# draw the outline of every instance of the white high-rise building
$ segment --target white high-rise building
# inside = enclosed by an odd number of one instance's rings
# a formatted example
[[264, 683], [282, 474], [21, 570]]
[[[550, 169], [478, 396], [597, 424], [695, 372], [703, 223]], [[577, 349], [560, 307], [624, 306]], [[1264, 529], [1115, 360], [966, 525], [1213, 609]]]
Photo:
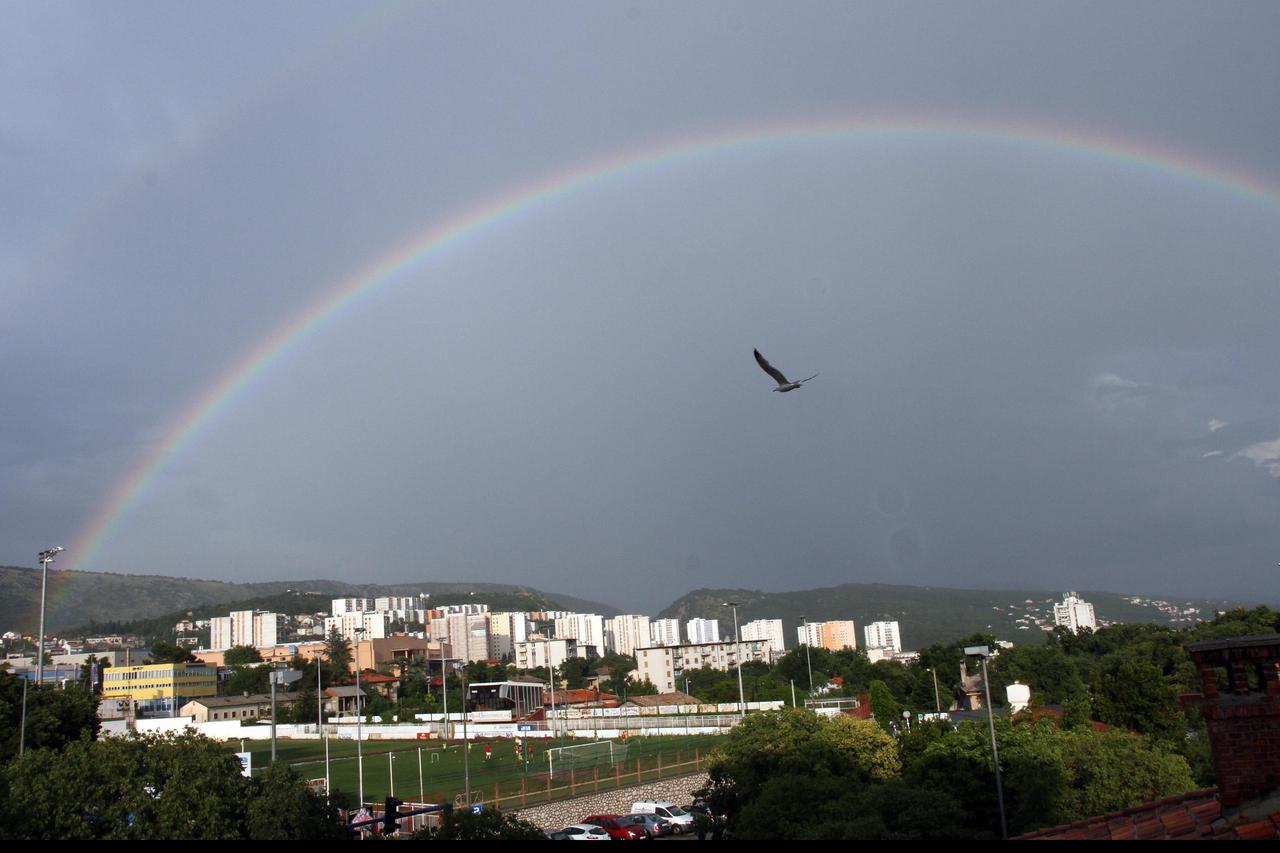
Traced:
[[1082, 628], [1096, 629], [1096, 623], [1093, 605], [1079, 598], [1075, 592], [1065, 594], [1062, 603], [1054, 605], [1054, 620], [1056, 625], [1068, 628], [1075, 634]]
[[763, 641], [768, 642], [773, 652], [781, 654], [785, 648], [783, 623], [781, 619], [766, 619], [752, 621], [741, 626], [742, 641]]
[[824, 622], [809, 622], [797, 628], [797, 635], [800, 643], [833, 651], [838, 651], [843, 648], [857, 649], [855, 623], [851, 620], [837, 620]]
[[526, 641], [528, 632], [528, 622], [525, 614], [517, 612], [495, 612], [487, 614], [489, 624], [490, 658], [499, 659], [514, 655], [515, 643]]
[[572, 613], [554, 620], [555, 637], [559, 639], [573, 639], [580, 648], [588, 646], [593, 647], [598, 655], [603, 656], [605, 652], [605, 630], [603, 617], [596, 614]]
[[623, 655], [633, 656], [637, 648], [646, 647], [652, 645], [650, 617], [643, 615], [619, 615], [610, 620], [608, 644], [611, 650]]
[[653, 619], [650, 626], [652, 646], [666, 646], [679, 645], [682, 641], [679, 621], [675, 619]]
[[568, 659], [579, 657], [575, 641], [566, 639], [545, 639], [531, 634], [529, 640], [515, 644], [515, 664], [518, 669], [525, 670], [546, 667], [549, 661], [551, 666], [558, 667]]
[[331, 614], [336, 617], [350, 613], [370, 611], [375, 609], [375, 604], [374, 599], [368, 598], [342, 598], [331, 600]]
[[696, 618], [686, 622], [686, 635], [689, 643], [699, 645], [720, 642], [720, 631], [717, 619], [709, 619]]
[[[324, 630], [326, 638], [335, 630], [345, 639], [354, 645], [358, 640], [383, 639], [388, 636], [390, 618], [387, 613], [352, 611], [339, 616], [326, 617]], [[363, 635], [357, 636], [357, 628], [364, 630]]]
[[636, 649], [637, 677], [642, 680], [649, 680], [662, 694], [684, 689], [683, 678], [685, 672], [706, 667], [721, 671], [728, 671], [737, 666], [739, 654], [743, 663], [755, 660], [768, 662], [770, 658], [770, 648], [767, 640], [695, 644], [680, 644], [671, 646]]
[[864, 632], [865, 646], [869, 649], [874, 648], [889, 649], [896, 653], [902, 651], [899, 629], [899, 623], [895, 621], [879, 621], [864, 626]]
[[210, 621], [211, 634], [210, 649], [223, 650], [238, 646], [264, 647], [277, 645], [282, 638], [287, 622], [285, 615], [274, 613], [248, 610], [232, 612], [228, 617], [213, 617]]

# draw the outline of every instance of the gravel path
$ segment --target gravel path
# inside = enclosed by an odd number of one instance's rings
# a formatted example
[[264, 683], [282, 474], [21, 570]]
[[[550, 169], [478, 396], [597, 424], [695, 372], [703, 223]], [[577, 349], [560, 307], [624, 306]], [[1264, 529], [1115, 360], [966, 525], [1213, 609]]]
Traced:
[[514, 812], [520, 817], [544, 829], [559, 829], [578, 822], [584, 817], [595, 814], [629, 813], [633, 802], [647, 800], [673, 802], [681, 806], [689, 804], [693, 798], [691, 792], [706, 785], [708, 780], [704, 772], [626, 788], [616, 789], [605, 793], [595, 794], [533, 807]]

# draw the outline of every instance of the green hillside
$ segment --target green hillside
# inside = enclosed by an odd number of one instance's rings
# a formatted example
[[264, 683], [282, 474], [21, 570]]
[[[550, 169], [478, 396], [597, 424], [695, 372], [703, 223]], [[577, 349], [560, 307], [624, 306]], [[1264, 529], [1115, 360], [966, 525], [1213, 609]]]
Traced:
[[[1018, 643], [1039, 643], [1045, 634], [1040, 625], [1052, 625], [1053, 603], [1061, 601], [1062, 592], [1011, 590], [981, 590], [870, 584], [848, 584], [840, 586], [795, 592], [768, 593], [754, 590], [698, 589], [684, 596], [658, 614], [659, 618], [693, 619], [697, 617], [720, 620], [722, 638], [732, 635], [732, 613], [723, 603], [737, 601], [739, 623], [760, 619], [783, 619], [788, 649], [797, 644], [796, 628], [805, 616], [809, 621], [854, 620], [862, 643], [861, 627], [872, 621], [898, 621], [904, 649], [918, 649], [981, 631], [993, 633], [1000, 639]], [[1165, 605], [1131, 603], [1130, 597], [1114, 593], [1082, 590], [1080, 596], [1093, 604], [1099, 624], [1127, 622], [1157, 623], [1186, 628], [1199, 619], [1211, 619], [1216, 611], [1241, 606], [1241, 602], [1170, 597], [1159, 599]]]
[[[231, 609], [268, 609], [290, 603], [278, 597], [304, 594], [307, 601], [298, 612], [310, 612], [317, 601], [321, 603], [317, 610], [327, 612], [330, 598], [354, 596], [370, 597], [427, 593], [433, 606], [463, 603], [485, 603], [495, 610], [572, 609], [590, 605], [595, 613], [618, 613], [615, 608], [569, 598], [562, 600], [533, 588], [485, 583], [427, 582], [408, 584], [362, 585], [330, 580], [273, 581], [243, 584], [173, 577], [50, 570], [48, 580], [46, 627], [50, 632], [94, 625], [102, 629], [128, 630], [123, 626], [140, 621], [175, 620], [190, 611], [196, 619], [225, 614]], [[39, 569], [0, 566], [0, 631], [37, 632], [39, 623], [41, 578]]]

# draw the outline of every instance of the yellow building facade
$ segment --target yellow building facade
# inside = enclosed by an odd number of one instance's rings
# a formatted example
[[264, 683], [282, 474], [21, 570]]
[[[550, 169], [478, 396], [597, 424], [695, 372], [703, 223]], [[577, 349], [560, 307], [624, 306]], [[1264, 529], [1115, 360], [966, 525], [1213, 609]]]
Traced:
[[215, 668], [199, 664], [150, 664], [146, 665], [107, 668], [103, 676], [103, 699], [130, 700], [140, 715], [173, 714], [175, 699], [179, 705], [194, 698], [211, 697], [217, 695], [217, 672]]

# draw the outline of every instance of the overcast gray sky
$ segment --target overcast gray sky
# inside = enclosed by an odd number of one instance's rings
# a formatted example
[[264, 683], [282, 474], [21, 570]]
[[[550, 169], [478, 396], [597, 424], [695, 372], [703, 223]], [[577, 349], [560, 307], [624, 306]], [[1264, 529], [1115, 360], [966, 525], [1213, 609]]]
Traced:
[[[650, 611], [701, 585], [789, 590], [850, 582], [1131, 591], [1275, 598], [1280, 547], [1280, 109], [1280, 7], [1273, 3], [610, 3], [4, 3], [0, 18], [0, 564], [34, 565], [37, 550], [80, 541], [131, 474], [172, 440], [174, 424], [234, 366], [343, 281], [474, 206], [632, 152], [640, 166], [583, 182], [451, 241], [301, 336], [154, 467], [88, 554], [66, 554], [63, 567], [225, 579], [476, 580], [527, 584]], [[926, 132], [790, 134], [645, 161], [668, 145], [767, 127], [864, 120], [911, 116]], [[799, 392], [777, 395], [750, 355], [755, 346], [789, 375], [822, 374]]]

